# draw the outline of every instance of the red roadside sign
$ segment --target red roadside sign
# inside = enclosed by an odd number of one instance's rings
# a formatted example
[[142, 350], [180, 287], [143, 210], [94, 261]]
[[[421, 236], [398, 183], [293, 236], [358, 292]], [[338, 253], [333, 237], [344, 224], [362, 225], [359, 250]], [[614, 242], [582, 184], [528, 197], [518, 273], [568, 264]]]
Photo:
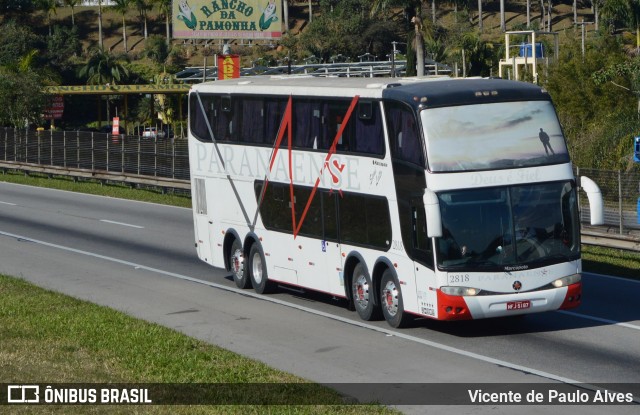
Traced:
[[113, 117], [112, 132], [113, 135], [115, 135], [119, 134], [119, 117]]
[[240, 78], [240, 60], [239, 55], [218, 55], [218, 79], [220, 80], [236, 78]]
[[44, 108], [43, 115], [43, 119], [58, 119], [62, 118], [63, 113], [64, 109], [64, 100], [62, 95], [56, 95], [51, 97], [49, 106]]

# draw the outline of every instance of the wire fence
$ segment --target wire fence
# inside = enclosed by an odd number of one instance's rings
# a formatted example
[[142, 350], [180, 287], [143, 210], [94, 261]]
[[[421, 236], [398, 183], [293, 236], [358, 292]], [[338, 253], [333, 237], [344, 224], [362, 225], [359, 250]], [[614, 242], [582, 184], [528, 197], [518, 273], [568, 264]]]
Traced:
[[93, 132], [71, 131], [34, 131], [5, 128], [0, 131], [0, 160], [70, 168], [87, 169], [93, 171], [102, 171], [189, 180], [188, 148], [186, 139], [158, 138], [148, 138], [126, 135], [115, 135]]
[[[70, 131], [34, 131], [5, 128], [0, 130], [0, 161], [23, 163], [121, 173], [186, 180], [190, 179], [187, 139], [147, 138], [137, 136], [114, 135], [94, 132]], [[640, 171], [630, 172], [576, 168], [576, 176], [586, 175], [596, 182], [602, 191], [605, 204], [605, 223], [612, 232], [623, 234], [636, 233], [640, 230], [638, 211], [640, 207]], [[582, 223], [590, 223], [588, 201], [584, 192], [580, 192], [579, 199]]]
[[[575, 168], [576, 176], [586, 176], [592, 179], [599, 187], [602, 193], [604, 201], [604, 215], [605, 223], [612, 232], [623, 234], [634, 233], [640, 230], [640, 171], [636, 170], [628, 172], [617, 170], [602, 170], [582, 168]], [[581, 207], [581, 221], [589, 223], [589, 216], [588, 201], [585, 193], [580, 191], [579, 202]]]

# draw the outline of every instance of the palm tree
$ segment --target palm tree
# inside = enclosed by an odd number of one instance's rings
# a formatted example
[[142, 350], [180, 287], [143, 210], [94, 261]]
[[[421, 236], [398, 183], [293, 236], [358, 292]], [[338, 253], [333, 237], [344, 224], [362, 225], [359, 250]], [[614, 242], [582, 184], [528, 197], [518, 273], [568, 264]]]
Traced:
[[478, 0], [478, 28], [481, 32], [483, 29], [483, 17], [482, 0]]
[[[422, 7], [426, 2], [428, 0], [373, 0], [371, 8], [371, 15], [375, 15], [380, 10], [390, 7], [397, 7], [410, 8], [414, 10], [415, 14], [411, 21], [414, 25], [416, 62], [417, 68], [417, 76], [424, 76], [424, 38], [422, 32]], [[432, 11], [434, 7], [435, 3], [432, 3]]]
[[288, 22], [289, 16], [289, 7], [288, 2], [287, 0], [283, 0], [283, 7], [284, 27], [284, 32], [288, 34], [289, 28], [289, 20]]
[[72, 26], [76, 26], [75, 25], [74, 8], [79, 4], [81, 0], [64, 0], [64, 4], [70, 7], [71, 7], [71, 14], [72, 22]]
[[123, 34], [123, 40], [124, 52], [127, 53], [128, 51], [127, 44], [126, 27], [126, 23], [125, 16], [131, 4], [131, 0], [114, 0], [115, 2], [113, 9], [122, 14]]
[[143, 30], [145, 41], [148, 36], [147, 21], [147, 11], [151, 9], [152, 7], [149, 2], [149, 0], [135, 0], [136, 7], [139, 13], [140, 18], [143, 23]]
[[52, 15], [57, 15], [57, 6], [58, 8], [57, 0], [40, 0], [39, 3], [41, 9], [46, 12], [47, 16], [47, 20], [49, 29], [49, 36], [52, 36], [52, 32], [51, 19]]
[[[87, 79], [87, 84], [94, 85], [107, 85], [105, 86], [115, 85], [128, 77], [129, 72], [123, 64], [129, 60], [125, 54], [115, 55], [105, 51], [103, 48], [99, 47], [94, 49], [92, 54], [87, 62], [78, 72], [78, 77]], [[109, 111], [111, 99], [111, 95], [107, 95], [107, 119], [110, 119]]]
[[120, 82], [128, 76], [129, 72], [124, 64], [128, 60], [126, 55], [114, 55], [105, 51], [103, 48], [97, 47], [93, 52], [86, 64], [79, 69], [78, 76], [81, 78], [86, 78], [87, 84], [98, 85], [114, 85]]
[[168, 47], [171, 41], [170, 28], [170, 23], [172, 8], [172, 0], [155, 0], [155, 2], [158, 6], [161, 13], [165, 15], [166, 35], [166, 43]]
[[98, 0], [98, 7], [99, 5], [98, 14], [98, 22], [99, 42], [99, 48], [103, 49], [103, 40], [102, 19], [102, 0]]

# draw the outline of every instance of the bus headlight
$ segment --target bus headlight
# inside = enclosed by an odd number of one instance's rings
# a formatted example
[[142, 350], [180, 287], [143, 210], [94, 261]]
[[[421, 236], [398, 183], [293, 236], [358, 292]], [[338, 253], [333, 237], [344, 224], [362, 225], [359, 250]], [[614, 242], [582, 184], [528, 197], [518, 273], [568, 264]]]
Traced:
[[481, 291], [480, 289], [469, 287], [447, 286], [442, 286], [441, 291], [445, 294], [455, 296], [474, 296], [478, 295]]
[[558, 279], [552, 282], [552, 284], [555, 288], [559, 288], [577, 283], [577, 282], [581, 281], [581, 274], [575, 274], [561, 278]]

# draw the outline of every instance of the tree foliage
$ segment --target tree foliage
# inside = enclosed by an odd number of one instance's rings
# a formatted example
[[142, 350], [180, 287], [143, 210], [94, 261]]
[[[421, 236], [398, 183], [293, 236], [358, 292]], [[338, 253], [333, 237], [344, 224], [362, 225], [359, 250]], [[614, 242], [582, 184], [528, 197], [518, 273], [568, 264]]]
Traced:
[[78, 77], [86, 79], [87, 84], [101, 85], [121, 83], [129, 74], [125, 64], [129, 59], [124, 55], [114, 55], [101, 48], [96, 48], [85, 65], [81, 67], [78, 73]]
[[640, 127], [636, 113], [636, 101], [633, 94], [612, 84], [611, 80], [632, 89], [630, 80], [617, 73], [618, 69], [625, 66], [628, 59], [624, 52], [621, 44], [612, 36], [602, 36], [594, 41], [583, 59], [578, 40], [564, 46], [561, 50], [559, 63], [550, 68], [549, 76], [542, 81], [551, 94], [555, 104], [568, 141], [569, 149], [574, 162], [577, 166], [608, 169], [629, 168], [630, 136]]
[[78, 34], [77, 25], [70, 28], [56, 25], [53, 29], [53, 35], [47, 38], [47, 48], [45, 57], [47, 62], [57, 70], [62, 71], [71, 69], [73, 66], [72, 59], [80, 55], [82, 48]]
[[15, 68], [0, 67], [0, 100], [3, 104], [0, 108], [0, 125], [11, 126], [17, 128], [22, 128], [30, 124], [37, 123], [40, 119], [45, 102], [45, 95], [41, 92], [43, 86], [42, 79], [36, 72], [29, 68], [22, 70]]
[[311, 55], [315, 56], [326, 62], [330, 61], [330, 57], [341, 54], [356, 60], [357, 56], [367, 52], [377, 55], [383, 55], [391, 49], [391, 42], [396, 39], [400, 29], [395, 22], [370, 15], [370, 2], [366, 0], [345, 0], [338, 2], [321, 1], [321, 8], [322, 13], [310, 23], [306, 29], [293, 44], [294, 52], [301, 58]]

